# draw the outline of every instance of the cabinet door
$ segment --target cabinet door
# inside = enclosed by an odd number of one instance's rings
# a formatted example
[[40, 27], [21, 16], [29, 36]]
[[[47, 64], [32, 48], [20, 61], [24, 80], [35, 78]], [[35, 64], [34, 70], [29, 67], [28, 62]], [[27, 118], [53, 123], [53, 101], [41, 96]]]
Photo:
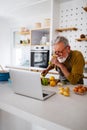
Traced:
[[31, 45], [45, 45], [49, 43], [50, 37], [50, 28], [42, 28], [44, 29], [39, 29], [31, 30]]

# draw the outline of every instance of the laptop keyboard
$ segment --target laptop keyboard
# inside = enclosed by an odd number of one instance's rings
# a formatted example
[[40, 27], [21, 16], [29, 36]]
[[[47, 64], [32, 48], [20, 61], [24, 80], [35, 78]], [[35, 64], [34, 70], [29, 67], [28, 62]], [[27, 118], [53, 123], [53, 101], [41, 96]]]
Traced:
[[43, 97], [47, 96], [49, 94], [43, 93]]

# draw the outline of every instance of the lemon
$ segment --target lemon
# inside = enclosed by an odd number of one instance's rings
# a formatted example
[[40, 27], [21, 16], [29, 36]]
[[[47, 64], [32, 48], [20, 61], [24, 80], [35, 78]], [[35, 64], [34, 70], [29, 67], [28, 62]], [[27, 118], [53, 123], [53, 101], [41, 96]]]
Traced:
[[63, 88], [65, 87], [61, 87], [57, 88], [59, 89], [59, 94], [61, 94], [65, 96], [70, 96], [70, 91], [69, 87]]
[[65, 91], [61, 90], [60, 89], [59, 94], [62, 94], [62, 96], [64, 92]]
[[50, 76], [49, 80], [51, 81], [55, 80], [55, 77], [54, 76]]
[[69, 92], [64, 91], [63, 94], [65, 96], [70, 96]]
[[66, 87], [65, 90], [67, 92], [71, 91], [70, 90], [69, 87]]

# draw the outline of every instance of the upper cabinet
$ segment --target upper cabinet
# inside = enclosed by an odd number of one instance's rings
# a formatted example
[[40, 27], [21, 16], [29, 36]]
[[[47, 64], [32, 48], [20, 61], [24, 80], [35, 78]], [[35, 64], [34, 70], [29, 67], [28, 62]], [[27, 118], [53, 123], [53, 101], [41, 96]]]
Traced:
[[49, 45], [50, 41], [50, 27], [45, 27], [43, 28], [32, 29], [31, 31], [31, 45]]
[[46, 27], [42, 28], [35, 28], [28, 31], [15, 31], [14, 34], [14, 44], [16, 47], [20, 45], [50, 45], [50, 27]]

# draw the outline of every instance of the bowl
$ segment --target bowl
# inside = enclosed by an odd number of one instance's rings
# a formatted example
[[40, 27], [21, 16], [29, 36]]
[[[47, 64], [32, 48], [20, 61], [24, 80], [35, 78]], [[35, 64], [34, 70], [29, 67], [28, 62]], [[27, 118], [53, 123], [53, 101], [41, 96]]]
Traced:
[[7, 80], [11, 77], [10, 76], [9, 72], [0, 72], [0, 81], [9, 81]]

